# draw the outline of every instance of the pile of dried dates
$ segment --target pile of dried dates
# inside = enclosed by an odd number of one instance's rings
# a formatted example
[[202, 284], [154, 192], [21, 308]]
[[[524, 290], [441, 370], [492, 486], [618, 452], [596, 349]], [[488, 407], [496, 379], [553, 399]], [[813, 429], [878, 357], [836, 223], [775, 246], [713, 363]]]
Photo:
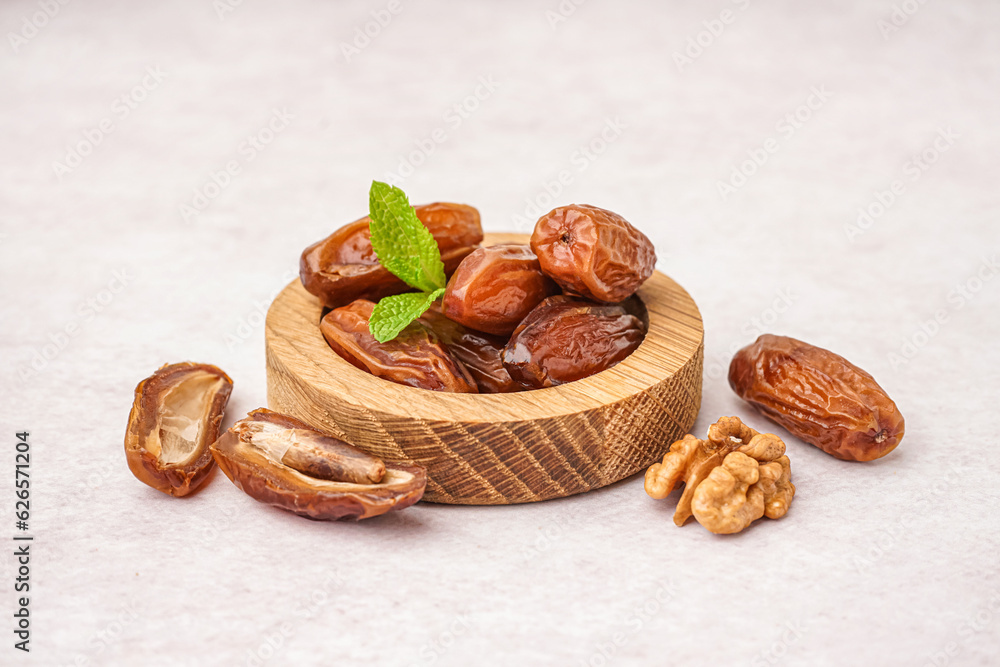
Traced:
[[[448, 282], [441, 299], [388, 342], [378, 342], [368, 327], [377, 300], [412, 289], [382, 265], [373, 248], [368, 217], [349, 224], [302, 253], [301, 278], [306, 289], [320, 297], [329, 310], [319, 327], [332, 348], [350, 363], [381, 378], [415, 387], [447, 392], [494, 393], [549, 387], [593, 375], [621, 361], [641, 344], [648, 325], [644, 307], [634, 293], [652, 273], [656, 258], [651, 241], [618, 215], [592, 206], [569, 206], [554, 210], [539, 220], [530, 245], [479, 246], [483, 239], [478, 210], [468, 206], [442, 203], [413, 207], [416, 216], [434, 238]], [[172, 496], [186, 496], [206, 484], [217, 464], [236, 486], [255, 499], [315, 520], [362, 519], [411, 506], [422, 498], [427, 480], [423, 468], [386, 462], [290, 416], [259, 408], [220, 434], [221, 421], [233, 386], [232, 379], [215, 366], [187, 362], [166, 365], [138, 384], [125, 438], [126, 459], [133, 474], [147, 485]]]
[[445, 392], [498, 393], [550, 387], [585, 378], [615, 365], [634, 351], [644, 339], [648, 325], [644, 307], [634, 293], [653, 272], [657, 257], [649, 239], [621, 216], [595, 206], [571, 205], [554, 209], [538, 221], [528, 245], [505, 244], [483, 247], [479, 211], [466, 205], [438, 203], [414, 207], [414, 213], [435, 238], [449, 279], [442, 299], [388, 343], [379, 343], [368, 328], [376, 300], [412, 289], [381, 265], [372, 248], [368, 217], [353, 222], [303, 251], [299, 271], [304, 287], [329, 309], [319, 326], [331, 349], [356, 367], [384, 379], [409, 386]]
[[[384, 379], [418, 388], [457, 393], [503, 393], [556, 386], [594, 375], [623, 360], [641, 344], [649, 326], [645, 307], [634, 293], [652, 274], [657, 259], [651, 241], [617, 213], [581, 204], [556, 208], [538, 220], [529, 245], [502, 244], [483, 248], [479, 212], [470, 206], [442, 203], [414, 207], [402, 209], [430, 246], [441, 253], [433, 293], [386, 337], [376, 339], [371, 330], [377, 300], [424, 298], [382, 264], [374, 249], [368, 216], [346, 226], [302, 252], [300, 267], [301, 283], [328, 308], [318, 326], [332, 349], [355, 367]], [[314, 519], [363, 519], [411, 506], [422, 498], [427, 481], [423, 468], [384, 461], [292, 417], [259, 408], [221, 434], [221, 421], [234, 383], [216, 366], [186, 362], [166, 365], [138, 384], [124, 442], [128, 464], [136, 478], [167, 495], [186, 496], [206, 484], [217, 464], [236, 486], [257, 500]], [[735, 393], [790, 434], [843, 461], [871, 461], [892, 452], [904, 435], [904, 420], [897, 407], [871, 375], [835, 353], [792, 338], [766, 334], [734, 355], [728, 380]], [[714, 534], [738, 533], [760, 518], [778, 519], [787, 515], [796, 491], [784, 442], [778, 435], [757, 432], [735, 417], [724, 417], [711, 426], [705, 439], [687, 435], [646, 471], [645, 491], [660, 500], [684, 485], [673, 518], [678, 526], [693, 518]]]

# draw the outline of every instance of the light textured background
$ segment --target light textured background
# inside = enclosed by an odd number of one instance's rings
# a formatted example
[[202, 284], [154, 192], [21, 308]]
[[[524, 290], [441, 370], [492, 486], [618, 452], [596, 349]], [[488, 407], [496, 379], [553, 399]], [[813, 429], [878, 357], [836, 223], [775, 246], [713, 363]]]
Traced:
[[[11, 649], [13, 560], [0, 557], [0, 664], [299, 665], [311, 664], [489, 665], [987, 665], [1000, 661], [998, 365], [1000, 206], [1000, 5], [992, 1], [903, 3], [914, 14], [892, 33], [878, 27], [894, 15], [892, 2], [586, 2], [554, 25], [558, 2], [406, 2], [365, 48], [347, 58], [343, 48], [386, 2], [244, 2], [220, 16], [220, 2], [68, 2], [35, 33], [25, 25], [46, 3], [10, 0], [0, 7], [0, 273], [3, 279], [0, 439], [12, 445], [15, 429], [31, 430], [33, 456], [33, 652], [25, 657]], [[688, 288], [701, 307], [706, 325], [706, 373], [699, 435], [720, 415], [741, 414], [756, 428], [771, 428], [733, 395], [723, 377], [731, 352], [765, 330], [794, 335], [840, 352], [874, 374], [899, 404], [908, 424], [902, 447], [884, 460], [863, 465], [840, 462], [796, 440], [788, 442], [798, 494], [789, 516], [726, 539], [671, 524], [672, 503], [649, 500], [638, 477], [584, 496], [529, 506], [470, 508], [426, 505], [362, 524], [315, 524], [253, 502], [219, 475], [204, 492], [184, 501], [167, 498], [135, 481], [126, 468], [121, 443], [134, 384], [164, 362], [188, 359], [219, 364], [236, 380], [227, 423], [266, 401], [261, 310], [293, 275], [301, 248], [365, 212], [369, 181], [388, 177], [439, 127], [445, 136], [401, 184], [415, 202], [454, 200], [477, 205], [489, 230], [523, 229], [534, 205], [593, 203], [622, 213], [656, 240], [662, 269]], [[0, 456], [0, 538], [13, 533], [12, 448]], [[777, 151], [725, 199], [717, 185], [773, 137]], [[902, 193], [860, 234], [849, 234], [859, 215], [898, 179]], [[251, 160], [246, 138], [266, 128], [276, 108], [294, 116]], [[481, 76], [493, 83], [464, 118], [451, 108], [476, 92]], [[179, 208], [207, 189], [215, 198], [186, 221]], [[211, 178], [234, 159], [241, 171], [218, 191]], [[673, 58], [700, 35], [705, 48], [682, 67]], [[708, 30], [725, 9], [733, 20], [714, 38]], [[565, 169], [563, 190], [550, 200], [545, 192]], [[934, 162], [922, 171], [910, 160], [925, 151]], [[165, 75], [140, 88], [148, 67]], [[93, 133], [109, 117], [114, 131]]]

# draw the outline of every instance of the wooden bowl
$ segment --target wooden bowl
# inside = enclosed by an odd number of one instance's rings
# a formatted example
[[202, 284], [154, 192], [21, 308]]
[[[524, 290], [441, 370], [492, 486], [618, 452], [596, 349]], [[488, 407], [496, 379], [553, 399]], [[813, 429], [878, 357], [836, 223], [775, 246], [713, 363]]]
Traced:
[[[320, 333], [321, 303], [295, 280], [278, 295], [268, 311], [265, 334], [269, 408], [302, 420], [389, 461], [419, 464], [427, 469], [428, 480], [424, 500], [455, 504], [510, 504], [558, 498], [597, 489], [639, 472], [664, 455], [670, 444], [689, 431], [700, 409], [703, 360], [703, 326], [699, 310], [687, 292], [663, 273], [655, 272], [638, 292], [649, 312], [649, 331], [639, 348], [621, 363], [599, 374], [557, 387], [507, 394], [452, 394], [414, 388], [389, 382], [357, 369], [334, 353]], [[506, 242], [527, 242], [528, 236], [507, 234], [486, 234], [485, 245]]]

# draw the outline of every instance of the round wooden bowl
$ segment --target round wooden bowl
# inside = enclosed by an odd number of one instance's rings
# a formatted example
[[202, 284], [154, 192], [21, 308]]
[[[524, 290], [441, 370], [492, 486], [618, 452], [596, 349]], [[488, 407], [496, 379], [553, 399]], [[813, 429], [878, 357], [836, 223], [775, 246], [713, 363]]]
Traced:
[[[424, 500], [452, 504], [511, 504], [558, 498], [597, 489], [639, 472], [663, 456], [670, 444], [689, 431], [700, 409], [703, 360], [703, 327], [699, 310], [688, 293], [666, 275], [656, 272], [637, 292], [649, 311], [649, 331], [639, 348], [617, 366], [582, 380], [550, 388], [507, 394], [452, 394], [419, 389], [392, 383], [357, 369], [332, 351], [319, 331], [322, 304], [295, 280], [280, 293], [268, 311], [265, 333], [269, 408], [302, 420], [389, 461], [417, 464], [426, 468], [428, 479]], [[528, 241], [524, 235], [487, 234], [485, 244]]]

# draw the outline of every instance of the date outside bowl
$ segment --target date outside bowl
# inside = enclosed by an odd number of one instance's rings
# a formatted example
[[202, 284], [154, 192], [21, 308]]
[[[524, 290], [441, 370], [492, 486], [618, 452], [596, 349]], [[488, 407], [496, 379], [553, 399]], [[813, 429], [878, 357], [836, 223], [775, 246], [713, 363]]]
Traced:
[[[424, 500], [438, 503], [484, 505], [524, 503], [562, 497], [597, 489], [635, 474], [663, 456], [670, 444], [690, 431], [700, 407], [703, 363], [703, 325], [699, 310], [689, 294], [668, 276], [656, 271], [637, 292], [649, 312], [649, 331], [638, 349], [616, 366], [587, 378], [551, 388], [507, 394], [452, 394], [414, 388], [390, 382], [361, 371], [337, 355], [320, 334], [321, 303], [295, 280], [278, 295], [268, 311], [265, 328], [268, 406], [345, 440], [388, 461], [420, 465], [427, 469], [428, 480]], [[507, 242], [528, 243], [527, 235], [487, 234], [483, 245]]]

